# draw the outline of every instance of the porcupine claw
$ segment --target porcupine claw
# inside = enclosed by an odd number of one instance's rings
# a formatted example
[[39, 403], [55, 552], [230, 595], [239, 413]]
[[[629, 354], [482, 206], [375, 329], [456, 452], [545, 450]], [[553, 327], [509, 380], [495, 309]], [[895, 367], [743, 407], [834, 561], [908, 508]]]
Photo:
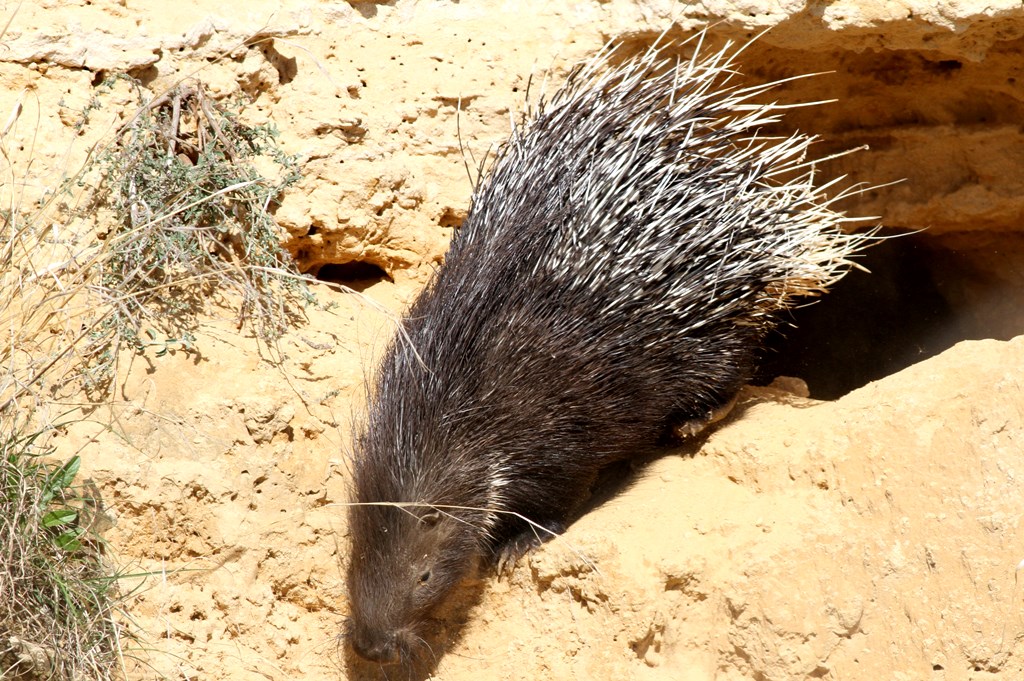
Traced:
[[558, 521], [548, 521], [546, 522], [532, 524], [519, 534], [513, 537], [498, 548], [495, 554], [495, 568], [498, 575], [510, 575], [519, 559], [555, 536], [562, 534], [565, 530], [564, 524]]

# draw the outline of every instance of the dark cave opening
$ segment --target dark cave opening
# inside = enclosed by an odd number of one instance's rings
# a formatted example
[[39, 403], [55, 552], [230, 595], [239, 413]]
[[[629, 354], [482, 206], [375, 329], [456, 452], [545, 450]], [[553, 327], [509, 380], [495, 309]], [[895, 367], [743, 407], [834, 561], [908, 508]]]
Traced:
[[863, 252], [856, 261], [869, 272], [854, 268], [821, 299], [785, 313], [778, 330], [769, 337], [762, 364], [754, 383], [765, 384], [777, 376], [797, 376], [806, 382], [813, 399], [833, 399], [944, 351], [961, 341], [991, 338], [1004, 341], [1024, 332], [1024, 235], [985, 232], [949, 234], [931, 237], [925, 233], [907, 234], [883, 240]]
[[363, 261], [352, 261], [344, 263], [329, 263], [322, 265], [315, 271], [316, 280], [344, 285], [356, 291], [360, 292], [377, 283], [384, 281], [392, 281], [386, 270], [375, 264]]

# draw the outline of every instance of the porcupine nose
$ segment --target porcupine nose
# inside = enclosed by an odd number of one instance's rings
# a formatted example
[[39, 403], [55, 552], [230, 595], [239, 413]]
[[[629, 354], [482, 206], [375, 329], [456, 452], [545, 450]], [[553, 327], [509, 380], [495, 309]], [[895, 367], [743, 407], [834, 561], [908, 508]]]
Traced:
[[400, 660], [396, 638], [393, 633], [361, 631], [357, 629], [354, 633], [351, 642], [354, 651], [363, 659], [381, 664], [397, 664]]

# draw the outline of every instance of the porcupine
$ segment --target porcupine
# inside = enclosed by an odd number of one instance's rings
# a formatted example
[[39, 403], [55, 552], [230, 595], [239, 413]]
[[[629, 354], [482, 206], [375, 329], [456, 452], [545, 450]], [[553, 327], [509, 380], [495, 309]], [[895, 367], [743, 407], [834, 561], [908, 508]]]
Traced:
[[755, 102], [776, 83], [744, 87], [738, 81], [730, 46], [709, 56], [673, 61], [661, 47], [614, 63], [615, 47], [574, 70], [549, 101], [540, 100], [513, 131], [474, 190], [469, 212], [444, 261], [402, 320], [402, 329], [383, 356], [353, 452], [354, 503], [348, 508], [352, 552], [347, 575], [351, 612], [346, 624], [353, 650], [363, 658], [382, 663], [408, 661], [424, 650], [423, 628], [460, 582], [488, 562], [509, 563], [557, 532], [588, 495], [599, 472], [612, 463], [657, 452], [672, 424], [705, 421], [750, 379], [764, 336], [775, 324], [775, 315], [798, 297], [821, 293], [845, 272], [865, 238], [841, 231], [845, 218], [814, 182], [815, 165], [804, 157], [813, 138], [802, 134], [770, 140], [759, 130], [781, 119], [782, 106]]

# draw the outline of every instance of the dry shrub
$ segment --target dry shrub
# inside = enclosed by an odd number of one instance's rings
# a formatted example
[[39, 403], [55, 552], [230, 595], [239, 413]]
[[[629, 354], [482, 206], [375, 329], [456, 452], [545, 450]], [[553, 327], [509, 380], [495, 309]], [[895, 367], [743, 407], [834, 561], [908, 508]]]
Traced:
[[280, 192], [297, 179], [296, 160], [280, 152], [271, 128], [244, 125], [238, 117], [239, 105], [212, 102], [199, 82], [190, 82], [147, 102], [142, 87], [129, 83], [141, 103], [136, 114], [101, 146], [93, 149], [79, 172], [63, 179], [56, 190], [39, 200], [26, 198], [24, 188], [31, 185], [23, 160], [12, 155], [9, 142], [24, 113], [20, 103], [0, 133], [0, 155], [5, 161], [0, 189], [0, 391], [0, 679], [105, 679], [118, 677], [125, 620], [117, 587], [119, 576], [110, 565], [100, 533], [105, 518], [96, 488], [76, 481], [80, 458], [54, 462], [46, 438], [73, 403], [97, 405], [108, 399], [123, 351], [162, 353], [173, 347], [191, 350], [198, 315], [210, 300], [233, 291], [239, 323], [270, 344], [296, 319], [311, 296], [280, 245], [271, 209]]

